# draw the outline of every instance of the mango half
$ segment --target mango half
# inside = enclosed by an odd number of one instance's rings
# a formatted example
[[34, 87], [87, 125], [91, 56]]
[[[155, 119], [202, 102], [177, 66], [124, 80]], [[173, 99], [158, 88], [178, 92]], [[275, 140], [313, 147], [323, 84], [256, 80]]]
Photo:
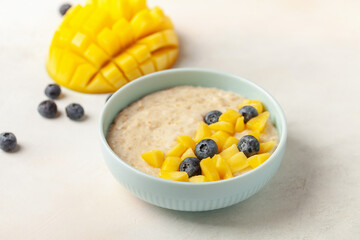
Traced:
[[63, 86], [76, 91], [87, 93], [109, 93], [115, 91], [127, 83], [143, 75], [171, 67], [176, 61], [178, 54], [178, 38], [170, 18], [165, 15], [161, 9], [157, 7], [150, 9], [146, 6], [146, 0], [90, 0], [85, 6], [77, 5], [68, 10], [62, 22], [54, 35], [51, 43], [46, 65], [46, 69], [55, 82]]

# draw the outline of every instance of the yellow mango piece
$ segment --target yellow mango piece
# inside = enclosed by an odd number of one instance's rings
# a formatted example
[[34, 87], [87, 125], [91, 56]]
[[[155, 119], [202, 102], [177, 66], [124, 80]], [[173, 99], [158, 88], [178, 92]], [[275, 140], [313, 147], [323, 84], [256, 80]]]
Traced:
[[158, 27], [159, 32], [160, 30], [173, 29], [174, 27], [172, 22], [170, 18], [166, 16], [165, 16], [163, 20]]
[[222, 122], [220, 121], [209, 125], [209, 127], [211, 130], [218, 131], [222, 131], [226, 132], [230, 134], [234, 134], [234, 127], [231, 123], [227, 122]]
[[166, 157], [161, 167], [161, 170], [170, 171], [178, 171], [179, 169], [180, 164], [182, 160], [178, 157], [173, 157], [169, 156], [171, 157]]
[[223, 146], [223, 149], [226, 149], [230, 147], [235, 144], [236, 145], [239, 141], [239, 139], [235, 137], [230, 137], [228, 138], [227, 138]]
[[46, 64], [47, 70], [48, 72], [51, 77], [56, 76], [57, 72], [57, 62], [60, 62], [61, 58], [62, 58], [63, 52], [61, 48], [58, 48], [53, 46], [53, 47], [50, 48], [48, 59]]
[[143, 63], [139, 65], [139, 68], [143, 75], [144, 73], [144, 75], [152, 73], [156, 71], [155, 66], [152, 60], [153, 59], [149, 59], [147, 60]]
[[263, 132], [264, 129], [266, 125], [267, 119], [269, 118], [270, 114], [270, 113], [266, 111], [258, 115], [258, 116], [251, 119], [246, 123], [246, 128], [247, 128], [254, 131]]
[[254, 107], [257, 110], [258, 114], [262, 113], [263, 111], [263, 106], [261, 102], [262, 101], [250, 99], [245, 99], [238, 107], [238, 109], [240, 109], [244, 106], [248, 106], [247, 105]]
[[189, 181], [188, 174], [186, 172], [172, 171], [168, 171], [160, 170], [159, 175], [160, 178], [176, 181], [188, 182]]
[[172, 29], [168, 29], [170, 30], [165, 30], [161, 32], [163, 35], [164, 40], [165, 44], [165, 46], [178, 46], [179, 42], [178, 43], [178, 38], [174, 30]]
[[79, 65], [75, 71], [70, 83], [70, 87], [78, 91], [80, 91], [85, 87], [86, 87], [87, 82], [86, 81], [87, 79], [91, 79], [96, 74], [97, 70], [96, 68], [89, 64], [85, 63], [86, 64]]
[[84, 23], [89, 17], [93, 12], [95, 8], [91, 5], [86, 5], [80, 9], [76, 14], [72, 15], [72, 16], [68, 23], [70, 27], [77, 31]]
[[130, 23], [131, 24], [133, 29], [134, 29], [134, 33], [135, 39], [138, 39], [145, 36], [149, 34], [154, 30], [154, 25], [157, 24], [153, 22], [153, 19], [148, 9], [143, 9], [143, 10], [137, 13], [133, 18]]
[[136, 42], [138, 43], [145, 44], [151, 52], [153, 52], [161, 48], [166, 46], [166, 42], [164, 36], [162, 32], [158, 32], [141, 39]]
[[227, 159], [227, 163], [228, 163], [233, 174], [234, 174], [248, 167], [249, 165], [247, 159], [247, 158], [243, 152], [239, 152], [237, 153], [231, 157], [232, 158]]
[[185, 147], [190, 148], [193, 150], [195, 149], [196, 143], [190, 136], [178, 135], [177, 137], [177, 141], [185, 146]]
[[51, 45], [51, 47], [54, 46], [59, 47], [66, 48], [70, 43], [75, 35], [75, 33], [70, 29], [66, 27], [65, 27], [60, 30], [57, 30], [54, 35]]
[[208, 181], [216, 181], [220, 180], [220, 178], [219, 173], [218, 173], [215, 165], [212, 159], [209, 157], [210, 158], [203, 159], [201, 160], [200, 165], [202, 171], [202, 175], [204, 175]]
[[194, 141], [197, 143], [204, 139], [209, 138], [211, 135], [211, 130], [207, 124], [203, 122], [201, 122], [195, 134]]
[[182, 154], [181, 159], [181, 160], [185, 160], [183, 159], [190, 157], [197, 158], [195, 154], [194, 155], [194, 151], [190, 148], [189, 148]]
[[223, 148], [223, 144], [224, 145], [226, 141], [230, 136], [229, 134], [223, 131], [218, 131], [214, 133], [210, 138], [216, 141], [216, 142], [218, 146], [220, 152]]
[[166, 155], [166, 156], [170, 156], [181, 157], [183, 153], [187, 150], [187, 147], [180, 143], [179, 143], [169, 151]]
[[242, 116], [240, 117], [236, 120], [235, 127], [235, 132], [243, 132], [241, 131], [245, 130], [245, 128], [244, 117]]
[[224, 113], [220, 115], [219, 120], [219, 122], [227, 122], [233, 125], [233, 126], [235, 125], [238, 118], [242, 116], [241, 115], [239, 112], [232, 109], [229, 109], [224, 112]]
[[170, 49], [167, 51], [168, 63], [167, 69], [168, 68], [176, 62], [178, 56], [178, 52], [179, 52], [178, 48], [173, 48], [171, 49]]
[[128, 80], [129, 81], [131, 81], [138, 78], [142, 76], [141, 71], [139, 69], [135, 69], [131, 71], [129, 71], [124, 73]]
[[136, 61], [130, 54], [126, 53], [122, 53], [122, 54], [115, 58], [114, 61], [118, 67], [120, 67], [122, 71], [123, 71], [126, 76], [128, 74], [126, 73], [130, 73], [134, 70], [137, 69], [138, 65]]
[[99, 34], [97, 37], [97, 41], [100, 47], [105, 50], [108, 55], [113, 56], [118, 53], [121, 47], [120, 39], [118, 37], [115, 33], [108, 28], [104, 28]]
[[146, 61], [146, 60], [151, 58], [151, 55], [146, 45], [138, 44], [136, 45], [134, 45], [127, 49], [127, 53], [131, 54], [136, 60], [138, 63], [142, 63]]
[[247, 161], [248, 161], [249, 166], [254, 169], [255, 168], [259, 166], [268, 159], [271, 155], [272, 154], [266, 153], [262, 153], [264, 154], [259, 154], [249, 157]]
[[129, 22], [128, 22], [124, 19], [119, 19], [113, 26], [113, 30], [115, 34], [117, 34], [119, 38], [123, 49], [127, 47], [132, 43], [134, 42], [134, 35], [133, 30]]
[[162, 49], [158, 50], [152, 54], [153, 62], [154, 60], [156, 70], [159, 71], [159, 70], [168, 68], [169, 64], [170, 65], [168, 57], [168, 50], [166, 49]]
[[233, 144], [232, 146], [224, 150], [220, 153], [220, 156], [226, 160], [230, 159], [233, 156], [238, 153], [239, 153], [239, 151], [236, 144]]
[[115, 88], [119, 88], [127, 83], [128, 83], [126, 79], [115, 64], [111, 62], [106, 65], [106, 66], [102, 68], [101, 72], [102, 74], [108, 82], [112, 84]]
[[207, 182], [207, 180], [205, 176], [201, 175], [197, 175], [195, 176], [194, 176], [190, 178], [189, 177], [189, 182]]
[[267, 141], [269, 142], [261, 143], [260, 144], [259, 154], [264, 153], [270, 152], [273, 148], [275, 145], [275, 141]]
[[129, 2], [131, 13], [131, 17], [133, 17], [136, 13], [141, 11], [142, 10], [147, 8], [146, 0], [131, 0], [127, 1]]
[[223, 159], [220, 155], [216, 154], [213, 158], [217, 170], [221, 179], [225, 179], [232, 178], [233, 176], [231, 169], [229, 165], [226, 160]]
[[57, 79], [58, 83], [63, 84], [67, 84], [69, 83], [76, 68], [79, 64], [83, 64], [84, 63], [83, 59], [82, 59], [75, 54], [70, 51], [65, 51], [62, 56], [60, 61], [60, 65], [57, 72], [56, 71]]
[[[108, 93], [112, 92], [116, 90], [116, 88], [107, 82], [107, 80], [103, 77], [101, 73], [98, 73], [95, 77], [90, 80], [90, 82], [86, 85], [86, 89], [85, 87], [87, 93], [98, 93], [96, 92]], [[80, 91], [84, 91], [82, 90], [77, 90]]]
[[151, 150], [151, 151], [141, 154], [142, 159], [147, 162], [150, 166], [157, 168], [159, 168], [162, 166], [164, 159], [164, 155], [162, 151], [158, 150]]
[[71, 42], [71, 45], [72, 49], [73, 49], [80, 54], [83, 54], [86, 50], [90, 44], [91, 42], [89, 38], [85, 35], [83, 33], [77, 32], [79, 33], [76, 33]]
[[106, 12], [101, 9], [96, 9], [94, 13], [91, 14], [80, 28], [80, 29], [86, 33], [91, 37], [95, 39], [102, 29], [106, 28], [111, 26], [112, 22], [111, 18], [110, 17]]
[[257, 131], [252, 131], [247, 135], [250, 135], [254, 137], [259, 141], [260, 141], [260, 133]]
[[109, 61], [110, 57], [100, 48], [94, 44], [91, 44], [86, 51], [85, 50], [84, 56], [88, 61], [98, 68], [101, 68], [105, 63]]

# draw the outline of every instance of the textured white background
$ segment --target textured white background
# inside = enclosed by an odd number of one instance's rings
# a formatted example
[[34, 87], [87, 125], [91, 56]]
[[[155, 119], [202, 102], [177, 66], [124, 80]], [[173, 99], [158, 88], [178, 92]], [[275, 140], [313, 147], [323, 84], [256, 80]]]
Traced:
[[[360, 239], [360, 83], [360, 1], [300, 0], [249, 1], [223, 0], [149, 0], [149, 6], [160, 5], [173, 19], [181, 39], [181, 54], [175, 67], [203, 67], [223, 70], [251, 79], [272, 93], [282, 105], [287, 116], [289, 132], [287, 153], [277, 174], [263, 190], [247, 201], [226, 209], [202, 213], [184, 213], [157, 208], [135, 198], [116, 182], [106, 168], [99, 149], [97, 121], [107, 95], [86, 95], [63, 89], [64, 97], [57, 101], [62, 116], [54, 120], [43, 119], [36, 111], [38, 103], [44, 99], [43, 88], [51, 81], [44, 68], [45, 60], [51, 36], [61, 19], [57, 13], [61, 0], [2, 1], [0, 12], [0, 131], [13, 131], [19, 139], [20, 151], [10, 154], [0, 153], [0, 240], [23, 239], [49, 240], [56, 239], [226, 239]], [[65, 117], [64, 108], [70, 102], [80, 102], [85, 108], [88, 118], [83, 122], [72, 122]]]

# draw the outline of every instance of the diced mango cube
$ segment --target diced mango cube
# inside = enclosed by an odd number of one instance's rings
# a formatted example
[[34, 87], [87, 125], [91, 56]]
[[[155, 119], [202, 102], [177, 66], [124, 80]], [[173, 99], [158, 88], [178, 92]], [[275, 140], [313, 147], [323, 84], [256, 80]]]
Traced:
[[261, 102], [262, 101], [250, 99], [245, 99], [238, 107], [238, 109], [240, 109], [244, 106], [248, 105], [252, 106], [257, 110], [258, 114], [262, 113], [263, 111], [263, 106]]
[[100, 47], [106, 51], [108, 55], [113, 56], [118, 53], [121, 47], [120, 39], [119, 38], [113, 31], [108, 28], [104, 28], [99, 34], [97, 37], [97, 41]]
[[202, 173], [208, 180], [209, 181], [216, 181], [220, 180], [220, 177], [218, 173], [215, 165], [212, 159], [209, 157], [210, 158], [203, 159], [201, 160], [200, 165], [202, 172]]
[[83, 54], [86, 50], [90, 44], [91, 43], [90, 39], [84, 34], [79, 32], [75, 34], [75, 35], [71, 41], [71, 46], [73, 50], [80, 54]]
[[254, 137], [259, 141], [260, 141], [260, 133], [257, 131], [252, 131], [247, 135], [250, 135]]
[[261, 143], [260, 144], [259, 154], [262, 153], [270, 152], [273, 148], [275, 144], [275, 141], [267, 141], [269, 142]]
[[247, 158], [243, 152], [238, 152], [229, 159], [227, 161], [230, 167], [233, 174], [238, 172], [248, 167], [249, 165], [247, 161]]
[[221, 155], [216, 154], [212, 159], [214, 160], [216, 168], [218, 172], [221, 179], [225, 179], [232, 178], [233, 176], [231, 169], [229, 165], [226, 160], [224, 160], [221, 156]]
[[195, 149], [196, 143], [190, 136], [178, 135], [177, 137], [177, 141], [185, 146], [185, 147], [190, 148], [193, 150]]
[[220, 131], [224, 131], [230, 134], [234, 134], [234, 127], [231, 123], [227, 122], [222, 122], [220, 121], [209, 125], [209, 127], [211, 130]]
[[125, 48], [131, 44], [134, 40], [134, 35], [133, 30], [129, 22], [122, 18], [121, 18], [113, 25], [112, 30], [113, 28], [114, 33], [118, 35], [120, 40], [121, 40], [121, 44], [122, 48]]
[[165, 46], [166, 44], [164, 37], [162, 33], [163, 32], [158, 32], [141, 39], [138, 41], [137, 42], [137, 43], [146, 44], [150, 51], [153, 52]]
[[84, 54], [85, 58], [93, 64], [98, 68], [101, 68], [110, 58], [103, 50], [94, 44], [90, 44], [90, 45]]
[[192, 151], [192, 148], [189, 148], [182, 154], [181, 159], [181, 160], [185, 160], [183, 159], [191, 157], [196, 158], [196, 154], [195, 156], [193, 149]]
[[124, 73], [125, 74], [132, 71], [138, 67], [138, 63], [136, 61], [130, 54], [126, 53], [123, 53], [114, 59], [114, 60], [117, 65], [118, 66], [119, 66]]
[[139, 65], [139, 67], [141, 71], [144, 75], [152, 73], [156, 71], [155, 66], [152, 60], [153, 59], [149, 59], [147, 60], [143, 63]]
[[107, 93], [112, 92], [116, 90], [116, 88], [108, 83], [106, 79], [103, 77], [101, 73], [97, 73], [95, 77], [90, 80], [90, 81], [86, 86], [86, 92], [91, 93], [95, 93], [99, 91], [105, 93]]
[[169, 156], [171, 157], [166, 157], [161, 167], [161, 170], [170, 171], [177, 171], [179, 170], [179, 166], [182, 160], [178, 157], [173, 157]]
[[151, 58], [151, 55], [146, 45], [138, 44], [132, 46], [126, 51], [130, 54], [135, 58], [138, 63], [142, 63], [146, 61], [147, 59]]
[[168, 29], [170, 30], [166, 30], [162, 32], [164, 37], [165, 43], [166, 41], [166, 46], [178, 46], [178, 38], [174, 30], [172, 29]]
[[211, 130], [207, 124], [203, 122], [201, 122], [197, 130], [196, 131], [194, 139], [195, 142], [199, 142], [204, 139], [207, 138], [209, 138], [211, 135]]
[[223, 146], [223, 149], [226, 149], [230, 147], [234, 144], [237, 144], [239, 141], [239, 139], [235, 137], [228, 137]]
[[187, 150], [186, 146], [182, 145], [184, 144], [179, 143], [169, 151], [166, 155], [166, 156], [170, 156], [181, 157], [183, 153]]
[[141, 156], [149, 165], [155, 167], [155, 168], [159, 168], [162, 166], [164, 159], [164, 155], [162, 151], [158, 150], [151, 150], [151, 151], [143, 153]]
[[233, 144], [232, 146], [224, 150], [220, 153], [220, 156], [226, 160], [230, 159], [233, 156], [238, 153], [239, 153], [239, 149], [238, 149], [236, 144]]
[[107, 81], [112, 84], [115, 88], [119, 88], [127, 83], [128, 83], [126, 79], [115, 64], [111, 62], [102, 68], [101, 72]]
[[267, 160], [271, 155], [270, 153], [262, 153], [264, 154], [259, 154], [252, 156], [248, 158], [248, 163], [253, 169], [257, 167]]
[[222, 121], [232, 123], [230, 124], [235, 125], [238, 118], [242, 116], [241, 115], [239, 112], [232, 109], [229, 109], [225, 111], [219, 118], [219, 122], [221, 122]]
[[168, 60], [168, 49], [161, 49], [159, 50], [158, 50], [152, 54], [156, 69], [159, 71], [159, 70], [168, 68], [169, 64], [170, 64]]
[[70, 86], [74, 88], [74, 89], [79, 88], [81, 88], [79, 90], [84, 87], [85, 87], [87, 82], [83, 80], [86, 79], [90, 79], [96, 74], [97, 70], [97, 69], [90, 64], [83, 64], [79, 66], [78, 66], [73, 75], [70, 84]]
[[210, 138], [216, 141], [218, 146], [220, 152], [223, 148], [223, 144], [224, 146], [225, 142], [230, 136], [227, 132], [222, 131], [218, 131], [214, 133]]
[[242, 132], [245, 128], [244, 117], [242, 116], [240, 117], [236, 120], [235, 127], [235, 132]]
[[185, 172], [174, 171], [170, 171], [160, 170], [159, 175], [160, 178], [176, 181], [179, 181], [188, 182], [189, 180], [188, 174]]
[[207, 182], [207, 180], [205, 176], [201, 175], [197, 175], [195, 176], [194, 176], [190, 178], [189, 177], [189, 182]]
[[264, 130], [268, 117], [269, 119], [270, 113], [266, 111], [258, 115], [258, 116], [251, 119], [246, 123], [246, 127], [251, 130], [260, 132], [260, 134]]

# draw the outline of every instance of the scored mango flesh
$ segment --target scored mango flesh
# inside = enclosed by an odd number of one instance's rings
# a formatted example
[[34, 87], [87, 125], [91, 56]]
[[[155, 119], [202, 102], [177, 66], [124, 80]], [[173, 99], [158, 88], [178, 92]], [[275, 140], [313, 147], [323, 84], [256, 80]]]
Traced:
[[46, 65], [48, 73], [57, 83], [73, 90], [86, 93], [106, 93], [113, 92], [129, 82], [144, 75], [171, 67], [176, 61], [178, 54], [178, 38], [174, 30], [170, 18], [165, 15], [161, 9], [157, 7], [150, 9], [146, 6], [146, 0], [91, 0], [85, 6], [77, 5], [68, 10], [61, 24], [53, 36]]
[[[265, 162], [271, 155], [272, 151], [276, 145], [275, 141], [262, 142], [260, 137], [263, 132], [269, 117], [270, 113], [264, 110], [262, 103], [257, 100], [246, 99], [238, 106], [255, 106], [262, 112], [257, 116], [252, 118], [245, 125], [243, 116], [238, 112], [230, 108], [220, 116], [218, 122], [208, 125], [204, 122], [200, 123], [195, 132], [194, 137], [179, 135], [177, 137], [177, 144], [165, 154], [166, 158], [160, 167], [159, 165], [162, 161], [162, 155], [157, 150], [153, 150], [142, 155], [143, 159], [152, 166], [157, 165], [160, 170], [159, 177], [169, 180], [191, 182], [204, 182], [217, 181], [231, 178], [240, 174], [244, 171], [256, 168]], [[197, 143], [204, 139], [213, 139], [218, 146], [218, 153], [211, 157], [200, 160], [201, 175], [196, 175], [189, 178], [186, 172], [179, 171], [182, 160], [189, 158], [197, 158], [194, 150]], [[260, 142], [260, 149], [256, 154], [248, 158], [237, 146], [239, 139], [235, 134], [247, 131], [246, 134], [254, 136]]]

